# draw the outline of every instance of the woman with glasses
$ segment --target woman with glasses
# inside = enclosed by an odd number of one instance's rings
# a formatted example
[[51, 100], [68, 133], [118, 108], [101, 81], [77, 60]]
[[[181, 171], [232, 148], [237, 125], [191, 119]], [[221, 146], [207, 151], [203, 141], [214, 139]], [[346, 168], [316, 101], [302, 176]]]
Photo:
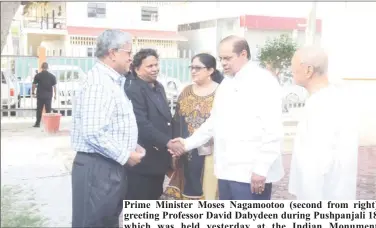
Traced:
[[[179, 137], [186, 138], [194, 133], [193, 132], [201, 126], [210, 115], [216, 89], [223, 79], [222, 75], [216, 68], [216, 60], [211, 54], [201, 53], [192, 58], [190, 67], [193, 84], [186, 87], [179, 96], [173, 122], [173, 132], [174, 138]], [[179, 157], [173, 159], [174, 170], [170, 182], [161, 198], [162, 199], [179, 200], [213, 200], [217, 198], [217, 181], [214, 175], [213, 154], [212, 156], [213, 146], [213, 142], [211, 139], [208, 143], [199, 148], [191, 150]]]

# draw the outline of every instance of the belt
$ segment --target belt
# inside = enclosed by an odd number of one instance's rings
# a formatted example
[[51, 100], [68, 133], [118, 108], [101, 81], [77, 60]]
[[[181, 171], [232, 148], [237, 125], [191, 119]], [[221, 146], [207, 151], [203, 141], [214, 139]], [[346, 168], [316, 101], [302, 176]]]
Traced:
[[77, 151], [77, 154], [90, 157], [95, 158], [97, 158], [105, 160], [111, 163], [116, 163], [114, 164], [120, 165], [119, 163], [114, 160], [103, 155], [96, 152], [92, 153], [94, 152], [89, 152]]

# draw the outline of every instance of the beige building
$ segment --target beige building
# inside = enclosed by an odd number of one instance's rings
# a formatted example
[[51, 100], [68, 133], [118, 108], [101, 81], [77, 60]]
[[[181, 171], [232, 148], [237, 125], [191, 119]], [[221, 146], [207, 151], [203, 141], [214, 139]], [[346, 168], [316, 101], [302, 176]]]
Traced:
[[152, 47], [156, 49], [160, 52], [162, 57], [176, 57], [178, 42], [187, 40], [176, 32], [176, 22], [170, 19], [171, 13], [175, 12], [174, 5], [178, 5], [182, 3], [131, 2], [48, 2], [44, 3], [36, 2], [24, 9], [24, 15], [22, 19], [20, 45], [22, 48], [21, 54], [26, 55], [36, 55], [38, 46], [44, 46], [47, 51], [47, 56], [72, 56], [87, 57], [92, 55], [94, 51], [95, 41], [97, 36], [106, 29], [118, 29], [129, 32], [133, 37], [133, 41], [136, 50], [142, 47]]

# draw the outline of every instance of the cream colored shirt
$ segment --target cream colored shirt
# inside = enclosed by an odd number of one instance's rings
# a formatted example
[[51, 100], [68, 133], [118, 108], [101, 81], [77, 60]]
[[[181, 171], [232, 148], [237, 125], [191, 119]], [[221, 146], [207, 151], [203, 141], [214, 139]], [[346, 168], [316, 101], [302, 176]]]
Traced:
[[297, 197], [298, 200], [356, 200], [356, 195], [357, 163], [358, 157], [358, 133], [357, 126], [358, 115], [355, 106], [350, 103], [350, 99], [346, 98], [347, 94], [341, 89], [334, 86], [330, 86], [313, 94], [307, 101], [304, 109], [304, 113], [298, 125], [297, 134], [294, 140], [294, 147], [290, 172], [289, 192]]
[[217, 178], [219, 179], [250, 183], [252, 172], [265, 177], [267, 182], [274, 182], [280, 180], [284, 175], [284, 171], [281, 158], [281, 142], [283, 137], [282, 124], [282, 112], [281, 89], [276, 79], [267, 71], [261, 68], [254, 63], [249, 62], [233, 77], [226, 77], [219, 86], [216, 93], [211, 114], [204, 124], [191, 136], [185, 140], [186, 149], [189, 150], [200, 146], [207, 142], [210, 138], [214, 137], [214, 171]]

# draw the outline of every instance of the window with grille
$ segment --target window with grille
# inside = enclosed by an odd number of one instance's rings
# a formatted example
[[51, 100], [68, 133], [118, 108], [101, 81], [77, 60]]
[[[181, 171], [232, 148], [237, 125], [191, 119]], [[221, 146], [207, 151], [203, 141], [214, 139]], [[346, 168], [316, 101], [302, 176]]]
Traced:
[[96, 49], [97, 48], [89, 47], [87, 49], [87, 56], [89, 57], [93, 57]]
[[87, 7], [88, 11], [88, 17], [91, 18], [105, 18], [106, 14], [106, 4], [104, 3], [88, 3]]
[[202, 29], [215, 27], [216, 25], [216, 20], [210, 20], [206, 21], [192, 23], [179, 25], [178, 26], [178, 31], [188, 31]]
[[143, 6], [141, 9], [141, 20], [144, 21], [150, 21], [157, 22], [158, 20], [158, 8], [156, 7], [149, 7]]
[[70, 44], [72, 45], [76, 45], [91, 46], [95, 46], [96, 44], [96, 38], [92, 37], [85, 37], [75, 36], [71, 36], [70, 39]]

